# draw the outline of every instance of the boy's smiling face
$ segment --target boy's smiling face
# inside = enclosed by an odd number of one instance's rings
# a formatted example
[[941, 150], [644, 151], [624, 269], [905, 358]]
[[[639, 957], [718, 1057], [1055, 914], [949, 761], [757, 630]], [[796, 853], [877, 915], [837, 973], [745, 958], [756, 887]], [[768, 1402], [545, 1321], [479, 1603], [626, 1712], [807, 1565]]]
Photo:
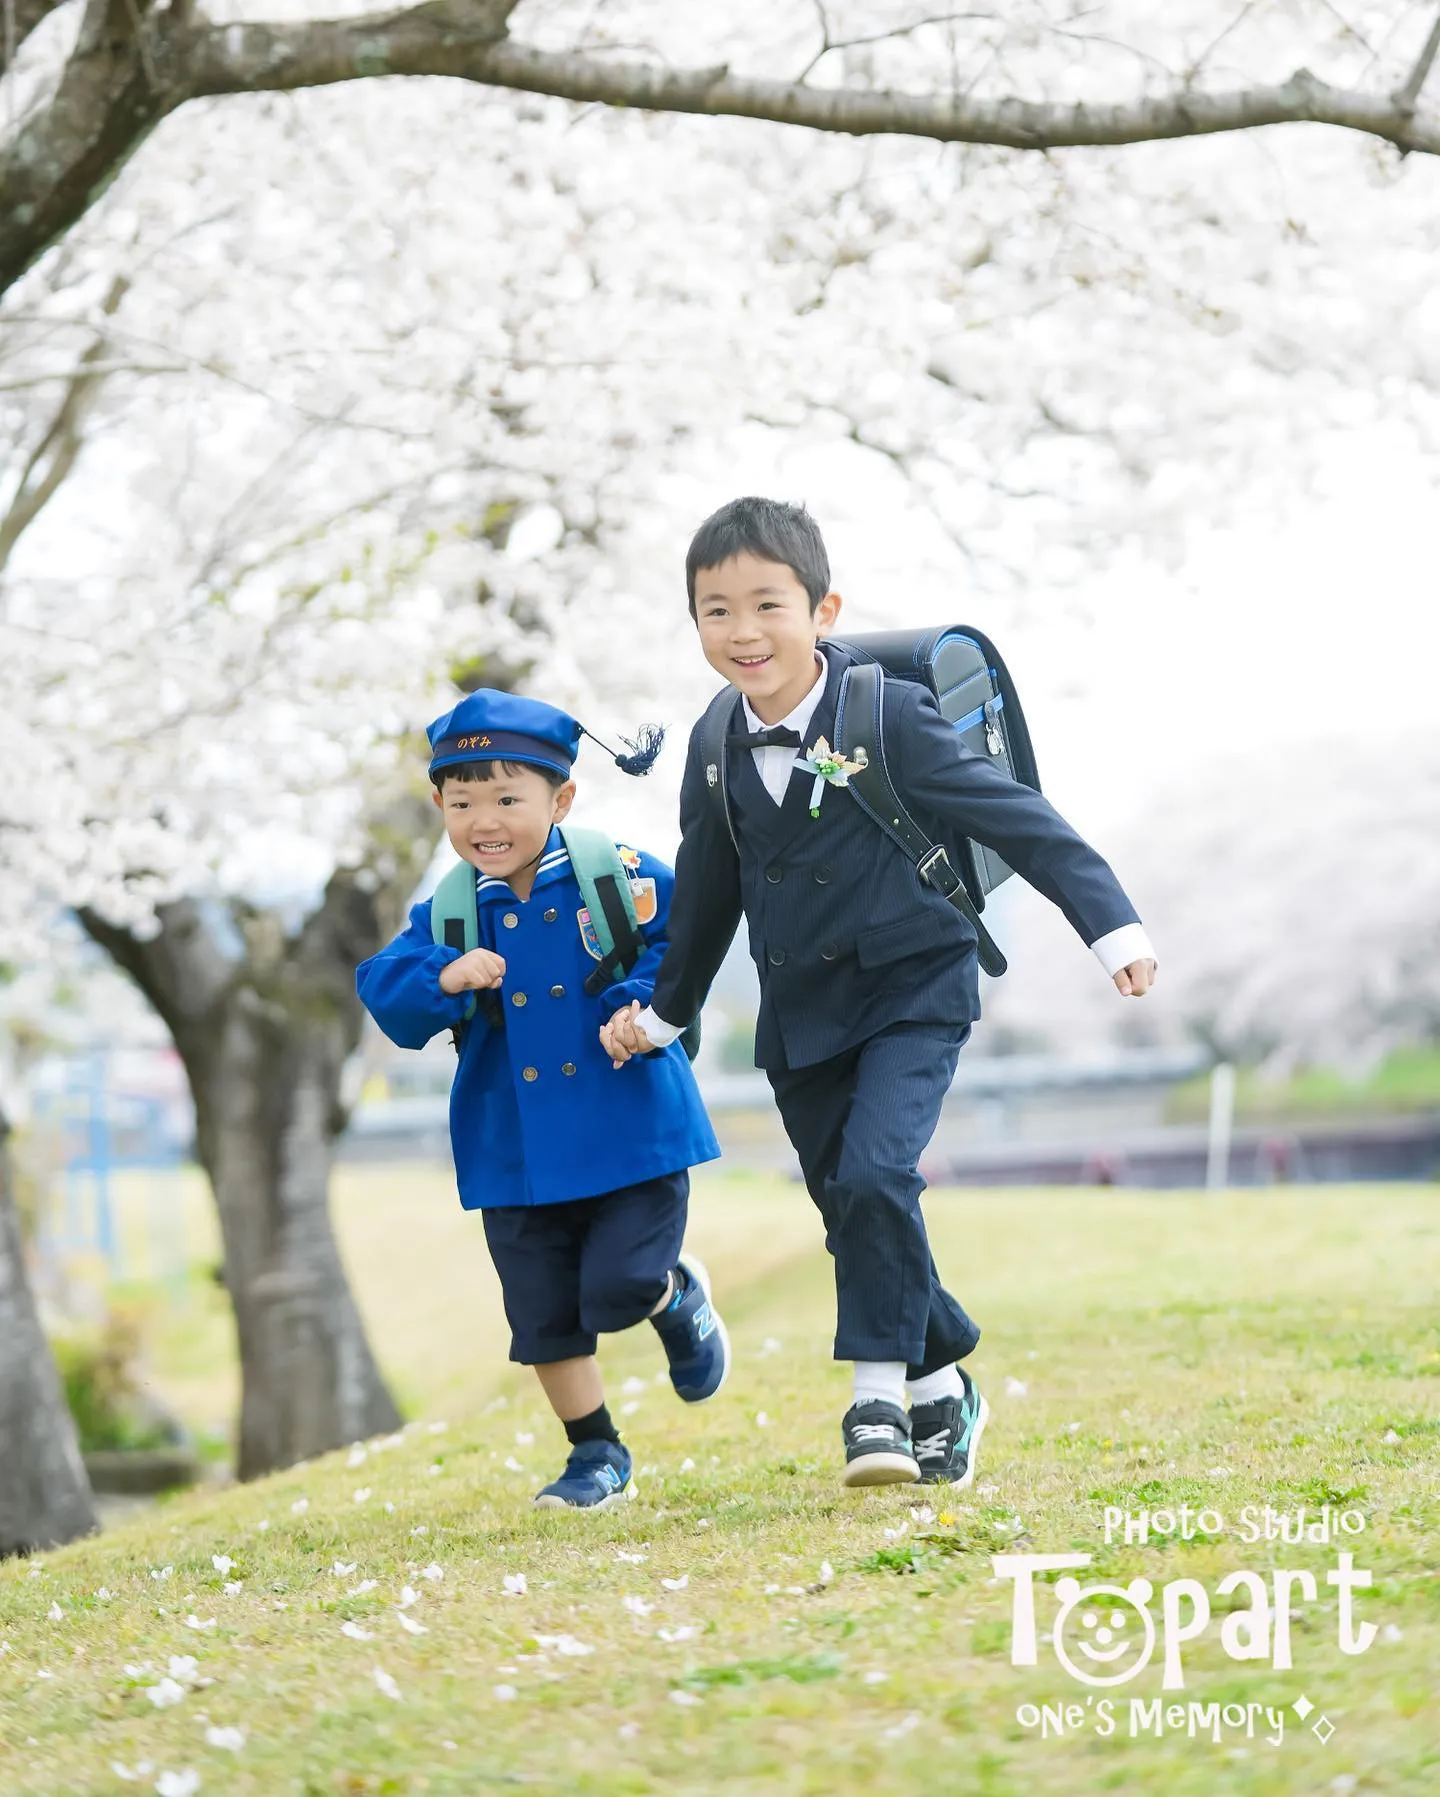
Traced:
[[443, 787], [432, 794], [441, 811], [449, 841], [458, 856], [486, 874], [510, 882], [520, 897], [528, 896], [536, 862], [544, 850], [551, 828], [568, 814], [576, 791], [573, 781], [555, 789], [535, 767], [495, 762], [490, 780], [445, 779]]
[[840, 610], [840, 595], [828, 592], [812, 614], [808, 593], [793, 569], [787, 564], [767, 561], [745, 551], [714, 567], [697, 570], [695, 578], [695, 615], [703, 653], [711, 666], [744, 694], [758, 717], [767, 724], [780, 722], [810, 691], [816, 680], [815, 645], [818, 638], [828, 634]]

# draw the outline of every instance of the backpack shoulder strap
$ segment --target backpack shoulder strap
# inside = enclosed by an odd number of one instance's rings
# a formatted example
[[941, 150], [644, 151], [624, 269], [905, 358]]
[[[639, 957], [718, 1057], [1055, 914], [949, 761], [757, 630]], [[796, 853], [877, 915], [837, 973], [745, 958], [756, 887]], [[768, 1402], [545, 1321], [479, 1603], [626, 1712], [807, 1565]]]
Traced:
[[[441, 879], [432, 897], [430, 919], [434, 943], [464, 954], [478, 947], [478, 923], [475, 868], [458, 860]], [[471, 1020], [476, 1012], [476, 995], [471, 992], [464, 1013], [465, 1022]]]
[[729, 836], [738, 856], [739, 846], [732, 815], [728, 787], [726, 740], [736, 700], [735, 690], [728, 685], [711, 700], [702, 719], [702, 747], [705, 776], [712, 802], [723, 816]]
[[838, 695], [835, 728], [837, 753], [863, 764], [858, 772], [850, 776], [847, 787], [867, 816], [914, 862], [921, 879], [937, 891], [967, 919], [976, 933], [980, 966], [993, 978], [1006, 972], [1007, 961], [984, 924], [961, 879], [951, 865], [943, 845], [934, 843], [911, 816], [897, 791], [887, 765], [883, 728], [884, 671], [877, 662], [854, 664], [843, 674]]
[[624, 979], [644, 951], [626, 871], [613, 840], [606, 833], [569, 824], [560, 826], [561, 836], [602, 953], [600, 962], [586, 981], [586, 991], [595, 997], [609, 985]]
[[[613, 840], [605, 833], [576, 826], [561, 825], [561, 835], [600, 946], [602, 959], [584, 983], [588, 995], [599, 996], [608, 985], [624, 980], [647, 947], [638, 926], [629, 879]], [[700, 1045], [700, 1023], [697, 1017], [679, 1037], [687, 1057], [693, 1061]]]

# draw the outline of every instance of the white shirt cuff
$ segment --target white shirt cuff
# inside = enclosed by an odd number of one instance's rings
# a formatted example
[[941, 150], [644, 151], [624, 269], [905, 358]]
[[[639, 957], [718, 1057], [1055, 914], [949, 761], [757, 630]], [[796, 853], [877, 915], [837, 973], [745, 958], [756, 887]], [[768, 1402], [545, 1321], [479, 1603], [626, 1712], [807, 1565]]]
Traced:
[[639, 1012], [635, 1019], [636, 1026], [643, 1032], [654, 1048], [665, 1048], [679, 1038], [683, 1032], [683, 1026], [677, 1026], [666, 1022], [657, 1016], [653, 1009], [647, 1006]]
[[1143, 959], [1156, 959], [1153, 947], [1143, 926], [1137, 922], [1110, 932], [1093, 943], [1092, 949], [1110, 978], [1135, 961]]

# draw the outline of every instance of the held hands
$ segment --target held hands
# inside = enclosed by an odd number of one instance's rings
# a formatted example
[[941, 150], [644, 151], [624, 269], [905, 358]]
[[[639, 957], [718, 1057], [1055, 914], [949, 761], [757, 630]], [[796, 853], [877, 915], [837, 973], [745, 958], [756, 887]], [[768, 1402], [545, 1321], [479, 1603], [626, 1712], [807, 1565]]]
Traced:
[[482, 990], [498, 987], [502, 982], [507, 967], [503, 957], [488, 950], [477, 948], [446, 965], [440, 972], [439, 981], [442, 990], [449, 995], [456, 995], [465, 990]]
[[1145, 958], [1131, 963], [1113, 976], [1118, 991], [1125, 996], [1143, 997], [1155, 983], [1157, 968], [1156, 960]]
[[632, 1001], [629, 1005], [621, 1007], [599, 1033], [601, 1046], [610, 1057], [614, 1068], [620, 1067], [633, 1056], [651, 1052], [654, 1046], [634, 1021], [642, 1008], [638, 1001]]

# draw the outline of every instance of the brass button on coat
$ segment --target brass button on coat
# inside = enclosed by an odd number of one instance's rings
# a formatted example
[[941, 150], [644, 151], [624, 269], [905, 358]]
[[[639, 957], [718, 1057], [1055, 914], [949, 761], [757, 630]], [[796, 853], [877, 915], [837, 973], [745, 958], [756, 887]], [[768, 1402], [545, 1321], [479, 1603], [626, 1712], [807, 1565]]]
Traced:
[[574, 1075], [577, 1070], [575, 1064], [568, 1061], [562, 1065], [561, 1073], [568, 1077]]
[[559, 999], [565, 997], [565, 989], [563, 985], [557, 984], [550, 987], [549, 991], [552, 998]]
[[523, 992], [517, 992], [512, 995], [512, 1004], [517, 1007], [522, 1007], [526, 1005], [527, 1001], [527, 995]]
[[533, 1083], [538, 1079], [539, 1075], [538, 1069], [532, 1066], [528, 1066], [523, 1069], [522, 1077], [528, 1083]]
[[503, 914], [502, 921], [505, 928], [510, 929], [517, 927], [519, 920], [517, 915], [511, 911]]

